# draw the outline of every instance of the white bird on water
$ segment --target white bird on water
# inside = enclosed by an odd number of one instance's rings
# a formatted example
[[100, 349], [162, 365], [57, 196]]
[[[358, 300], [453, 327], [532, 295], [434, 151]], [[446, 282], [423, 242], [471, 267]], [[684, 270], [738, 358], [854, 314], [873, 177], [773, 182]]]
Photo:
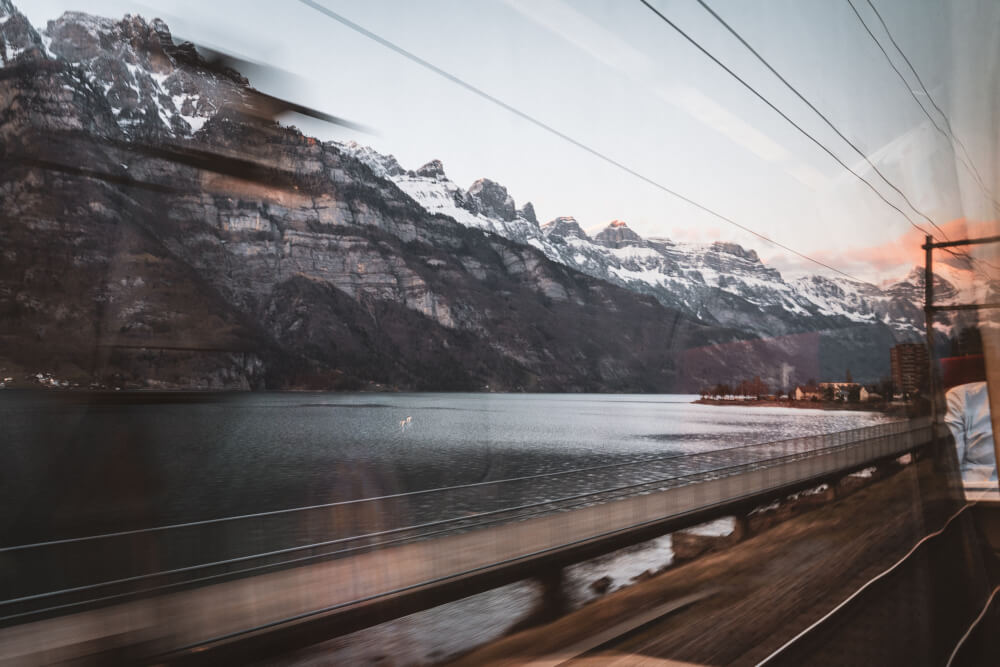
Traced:
[[408, 416], [400, 422], [401, 431], [405, 431], [407, 426], [409, 426], [412, 422], [412, 416]]

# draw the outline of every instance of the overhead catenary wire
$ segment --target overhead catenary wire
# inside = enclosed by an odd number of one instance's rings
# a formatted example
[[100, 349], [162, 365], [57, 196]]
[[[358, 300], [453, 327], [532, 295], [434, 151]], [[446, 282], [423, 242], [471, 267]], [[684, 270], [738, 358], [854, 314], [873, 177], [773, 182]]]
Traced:
[[946, 134], [944, 130], [939, 126], [937, 122], [929, 113], [919, 100], [902, 73], [892, 60], [882, 43], [879, 41], [863, 18], [852, 0], [846, 0], [858, 21], [875, 44], [883, 54], [887, 62], [897, 75], [911, 96], [932, 125], [939, 133]]
[[[887, 63], [897, 76], [904, 88], [920, 109], [935, 130], [951, 142], [951, 137], [947, 131], [941, 127], [917, 96], [901, 71], [889, 55], [886, 49], [863, 18], [852, 0], [846, 0], [854, 15], [866, 33], [875, 44], [883, 55]], [[972, 170], [962, 157], [956, 154], [952, 145], [952, 151], [956, 159], [972, 173]]]
[[[867, 186], [878, 198], [905, 218], [911, 226], [924, 234], [935, 236], [919, 225], [900, 208], [887, 199], [873, 184], [849, 166], [827, 146], [803, 128], [739, 75], [710, 52], [675, 23], [645, 0], [639, 0], [648, 8], [706, 56], [741, 84], [808, 139], [831, 157], [842, 167]], [[929, 222], [946, 240], [950, 240], [946, 233], [931, 219], [913, 205], [901, 190], [886, 179], [879, 170], [875, 169], [879, 174], [895, 191], [899, 193], [911, 208]], [[989, 282], [994, 280], [981, 269], [977, 269], [978, 264], [975, 258], [963, 251], [959, 252], [951, 251], [949, 254], [968, 262], [969, 266]], [[800, 94], [793, 91], [832, 127], [832, 123]], [[768, 64], [768, 68], [791, 89], [790, 84]], [[853, 143], [848, 141], [851, 146], [863, 156], [868, 164], [875, 168], [871, 162]], [[745, 41], [740, 38], [747, 47], [763, 60]], [[847, 140], [841, 133], [834, 128], [841, 137]], [[702, 3], [705, 8], [711, 10]]]
[[906, 219], [911, 226], [925, 234], [930, 234], [927, 230], [919, 225], [899, 207], [890, 201], [870, 182], [848, 165], [828, 147], [789, 116], [738, 74], [719, 59], [668, 17], [646, 0], [639, 1], [655, 14], [676, 32], [759, 99], [792, 126], [800, 133], [836, 161], [839, 165], [852, 174], [869, 188], [876, 196]]
[[580, 149], [715, 218], [800, 258], [834, 272], [853, 281], [863, 283], [868, 282], [810, 256], [753, 229], [637, 171], [617, 160], [500, 99], [456, 76], [322, 5], [314, 0], [297, 0], [302, 4], [318, 12], [451, 82], [575, 146]]
[[[878, 19], [893, 45], [914, 75], [923, 92], [944, 120], [947, 130], [942, 129], [920, 100], [881, 42], [875, 35], [863, 18], [852, 0], [846, 0], [852, 12], [867, 34], [880, 50], [888, 64], [896, 74], [903, 86], [934, 128], [950, 142], [953, 154], [959, 163], [963, 165], [977, 183], [986, 198], [990, 200], [996, 212], [1000, 214], [1000, 204], [987, 189], [964, 144], [954, 132], [948, 117], [932, 97], [912, 63], [895, 40], [885, 21], [871, 0], [866, 0]], [[950, 255], [967, 261], [971, 269], [990, 282], [994, 278], [981, 269], [975, 268], [981, 264], [985, 264], [991, 268], [1000, 271], [1000, 267], [984, 260], [975, 258], [967, 251], [948, 251]], [[954, 149], [955, 143], [960, 146], [968, 161], [957, 154]], [[947, 241], [948, 235], [941, 230]]]
[[[888, 186], [900, 196], [913, 211], [940, 232], [946, 240], [950, 240], [946, 232], [932, 219], [924, 212], [916, 207], [905, 193], [885, 175], [861, 148], [845, 134], [795, 86], [791, 83], [736, 30], [710, 6], [703, 0], [696, 0], [701, 6], [748, 50], [776, 77], [794, 94], [805, 104], [841, 139], [857, 153]], [[966, 252], [950, 252], [954, 257], [968, 261], [970, 268], [974, 268], [976, 260]], [[923, 230], [908, 219], [911, 225], [918, 229]], [[980, 270], [980, 274], [989, 279], [991, 278]], [[643, 0], [644, 4], [650, 5]]]
[[952, 141], [958, 144], [964, 154], [968, 164], [963, 163], [967, 168], [971, 168], [970, 172], [977, 181], [985, 196], [993, 202], [995, 206], [1000, 207], [1000, 204], [986, 186], [981, 174], [975, 164], [964, 143], [955, 132], [948, 116], [938, 104], [926, 86], [909, 58], [896, 41], [883, 17], [871, 0], [866, 0], [868, 4], [878, 19], [890, 41], [905, 62], [917, 81], [928, 100], [940, 115], [943, 120]]
[[[933, 237], [934, 235], [919, 225], [900, 208], [887, 199], [873, 184], [848, 165], [827, 146], [806, 130], [733, 70], [720, 60], [675, 23], [646, 0], [639, 0], [648, 8], [706, 56], [741, 84], [808, 139], [831, 157], [842, 167], [863, 183], [882, 201], [906, 219], [911, 226], [921, 232]], [[883, 180], [899, 194], [915, 212], [929, 222], [932, 227], [938, 230], [945, 240], [950, 240], [946, 233], [928, 216], [914, 206], [902, 191], [888, 180], [860, 150], [834, 127], [831, 122], [800, 94], [755, 51], [742, 38], [737, 35], [741, 42], [764, 62], [767, 67], [821, 117], [871, 165]], [[976, 267], [976, 260], [966, 252], [953, 252], [949, 254], [967, 261], [972, 269]], [[979, 270], [980, 275], [990, 281], [991, 277]], [[707, 9], [718, 18], [707, 6], [701, 3]], [[730, 27], [730, 32], [736, 33]]]
[[861, 148], [849, 138], [821, 111], [778, 71], [737, 31], [703, 0], [696, 1], [718, 22], [728, 31], [792, 92], [804, 103], [840, 138], [858, 154], [886, 184], [901, 197], [913, 211], [939, 231], [946, 236], [945, 232], [925, 213], [916, 207], [902, 190], [886, 177]]

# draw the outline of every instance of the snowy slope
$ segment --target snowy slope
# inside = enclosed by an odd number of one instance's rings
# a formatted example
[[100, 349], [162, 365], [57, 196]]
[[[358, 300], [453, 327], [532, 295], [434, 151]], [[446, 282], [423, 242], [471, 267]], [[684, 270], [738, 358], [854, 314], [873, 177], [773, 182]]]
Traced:
[[[593, 276], [654, 296], [666, 306], [679, 307], [705, 320], [751, 330], [769, 337], [791, 332], [865, 324], [887, 324], [900, 339], [915, 339], [923, 331], [922, 276], [911, 276], [881, 288], [872, 284], [814, 275], [787, 282], [777, 270], [765, 266], [754, 251], [732, 243], [693, 244], [658, 238], [644, 239], [618, 219], [590, 236], [570, 217], [561, 217], [540, 226], [521, 211], [515, 211], [513, 200], [501, 186], [492, 184], [511, 201], [502, 213], [483, 205], [479, 181], [466, 191], [446, 177], [441, 163], [435, 160], [414, 171], [404, 170], [392, 156], [382, 155], [371, 149], [351, 142], [342, 148], [368, 164], [380, 175], [391, 180], [427, 210], [452, 217], [460, 223], [538, 248], [553, 260]], [[941, 295], [954, 288], [942, 279]]]
[[[552, 260], [595, 277], [653, 296], [666, 306], [679, 308], [704, 320], [768, 336], [869, 324], [887, 325], [901, 339], [916, 339], [922, 330], [922, 275], [912, 274], [903, 280], [881, 286], [813, 275], [788, 282], [777, 270], [764, 265], [754, 251], [731, 243], [691, 244], [660, 238], [644, 239], [618, 219], [590, 236], [570, 217], [561, 217], [540, 226], [530, 202], [519, 208], [506, 187], [484, 178], [465, 189], [449, 179], [440, 161], [432, 161], [415, 170], [404, 169], [394, 157], [352, 142], [337, 146], [368, 165], [377, 176], [389, 180], [430, 213], [445, 215], [462, 224], [537, 248]], [[39, 34], [4, 0], [0, 0], [0, 36], [3, 40], [2, 64], [9, 66], [25, 58], [59, 58], [78, 65], [88, 87], [105, 98], [121, 131], [128, 137], [192, 138], [205, 122], [228, 107], [241, 108], [249, 91], [246, 79], [233, 70], [211, 68], [189, 44], [174, 45], [167, 26], [157, 19], [148, 24], [134, 15], [116, 21], [68, 11]], [[942, 277], [938, 295], [951, 295], [952, 285]]]
[[201, 58], [190, 44], [175, 46], [166, 24], [158, 19], [148, 23], [138, 16], [128, 16], [118, 21], [78, 12], [67, 12], [49, 23], [40, 35], [49, 56], [78, 65], [91, 88], [103, 96], [111, 107], [116, 121], [127, 137], [190, 137], [227, 104], [241, 102], [246, 94], [248, 81], [234, 71], [221, 69], [214, 70]]

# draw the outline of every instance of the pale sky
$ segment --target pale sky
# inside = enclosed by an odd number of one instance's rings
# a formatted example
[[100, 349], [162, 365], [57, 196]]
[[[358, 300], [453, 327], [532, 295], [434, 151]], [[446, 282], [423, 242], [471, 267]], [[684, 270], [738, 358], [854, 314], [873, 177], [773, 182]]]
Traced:
[[[920, 234], [851, 175], [636, 0], [424, 0], [420, 2], [320, 0], [325, 6], [629, 167], [770, 237], [874, 283], [898, 275], [919, 259]], [[440, 158], [449, 177], [464, 188], [483, 176], [505, 184], [519, 205], [532, 200], [541, 221], [572, 214], [587, 229], [621, 218], [642, 235], [687, 240], [730, 240], [753, 248], [786, 275], [823, 271], [699, 211], [447, 81], [295, 0], [260, 2], [225, 0], [91, 0], [84, 8], [70, 0], [14, 1], [38, 28], [70, 8], [117, 18], [128, 12], [163, 18], [177, 35], [278, 67], [297, 76], [250, 77], [259, 88], [377, 129], [373, 136], [296, 118], [290, 121], [320, 138], [352, 139], [395, 155], [406, 169]], [[949, 141], [935, 131], [855, 17], [846, 0], [706, 1], [847, 135], [935, 222], [995, 220], [994, 208], [954, 156]], [[872, 0], [968, 150], [992, 192], [997, 190], [1000, 4], [989, 0]], [[653, 4], [870, 181], [920, 225], [928, 226], [846, 145], [693, 0], [656, 0]], [[918, 92], [918, 85], [892, 47], [866, 0], [853, 2]], [[962, 234], [961, 223], [953, 223], [948, 232]]]

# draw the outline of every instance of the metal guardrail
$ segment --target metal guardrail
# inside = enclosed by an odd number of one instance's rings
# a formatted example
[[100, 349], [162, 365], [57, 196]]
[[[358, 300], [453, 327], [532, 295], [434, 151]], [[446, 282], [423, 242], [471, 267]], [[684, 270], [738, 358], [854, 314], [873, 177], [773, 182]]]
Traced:
[[[240, 576], [322, 559], [342, 557], [377, 548], [493, 526], [667, 489], [720, 479], [735, 485], [739, 476], [754, 470], [765, 470], [793, 461], [812, 459], [866, 446], [874, 453], [879, 440], [929, 429], [929, 419], [910, 422], [894, 422], [834, 433], [690, 454], [650, 458], [587, 468], [285, 510], [3, 548], [0, 557], [14, 557], [24, 565], [13, 569], [21, 577], [32, 572], [42, 573], [47, 590], [38, 590], [38, 580], [27, 577], [0, 601], [0, 622], [8, 625], [35, 617]], [[385, 520], [415, 511], [399, 504], [435, 496], [439, 506], [452, 509], [428, 521], [385, 526]], [[306, 516], [297, 530], [277, 529], [277, 535], [270, 535], [266, 524], [290, 516]], [[55, 575], [74, 562], [101, 563], [103, 558], [108, 566], [61, 578]], [[536, 483], [541, 479], [560, 480], [541, 493], [529, 487], [501, 494], [500, 489]], [[280, 540], [318, 534], [328, 538], [281, 545]], [[224, 534], [205, 541], [207, 529], [215, 533], [222, 527]], [[150, 567], [150, 556], [172, 567]], [[582, 485], [600, 485], [596, 490], [579, 491]], [[252, 549], [264, 543], [278, 548]], [[507, 498], [521, 498], [521, 502], [512, 505]], [[645, 470], [627, 472], [640, 464]], [[457, 510], [449, 502], [459, 501]]]
[[[366, 503], [393, 500], [515, 483], [532, 482], [543, 479], [590, 473], [602, 470], [619, 470], [639, 465], [677, 461], [681, 459], [694, 460], [701, 457], [720, 456], [730, 456], [743, 453], [753, 456], [755, 450], [801, 444], [834, 436], [847, 436], [847, 442], [853, 442], [852, 434], [861, 434], [861, 438], [871, 437], [872, 429], [881, 429], [889, 424], [884, 424], [825, 434], [760, 443], [754, 443], [700, 452], [649, 457], [599, 465], [496, 480], [492, 480], [355, 499], [239, 515], [85, 536], [63, 538], [24, 544], [0, 547], [0, 553], [11, 552], [159, 532], [197, 527], [244, 520], [257, 519]], [[899, 421], [891, 424], [902, 424], [907, 422]]]
[[[625, 497], [616, 502], [595, 503], [564, 514], [543, 515], [523, 524], [508, 523], [491, 530], [460, 534], [363, 554], [344, 562], [335, 560], [310, 567], [309, 581], [341, 582], [315, 596], [300, 590], [284, 614], [228, 620], [226, 631], [212, 633], [210, 628], [186, 628], [188, 640], [164, 655], [170, 657], [254, 655], [254, 651], [324, 639], [521, 579], [555, 563], [567, 564], [707, 519], [719, 512], [744, 511], [760, 500], [814, 484], [817, 480], [858, 469], [871, 461], [895, 457], [934, 441], [932, 429], [919, 423], [911, 430], [852, 443], [843, 441], [816, 452], [816, 456], [755, 467], [737, 475], [712, 477], [699, 484], [686, 484], [660, 491]], [[241, 595], [263, 599], [297, 580], [282, 573], [242, 580]], [[173, 608], [177, 609], [216, 598], [193, 591], [176, 598]], [[354, 572], [381, 572], [374, 582], [355, 579]]]

